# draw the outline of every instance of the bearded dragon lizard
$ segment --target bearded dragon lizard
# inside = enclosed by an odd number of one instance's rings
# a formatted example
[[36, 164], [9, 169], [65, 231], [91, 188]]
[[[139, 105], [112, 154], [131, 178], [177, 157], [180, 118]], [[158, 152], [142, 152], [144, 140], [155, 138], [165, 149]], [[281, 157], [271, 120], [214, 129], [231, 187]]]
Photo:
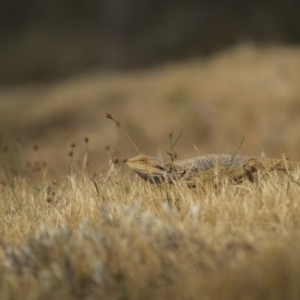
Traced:
[[147, 181], [158, 184], [165, 182], [171, 183], [181, 178], [187, 182], [189, 187], [195, 186], [195, 179], [199, 178], [199, 180], [210, 180], [215, 178], [218, 176], [222, 176], [236, 182], [241, 182], [245, 178], [254, 181], [254, 176], [257, 171], [266, 172], [274, 170], [285, 171], [289, 170], [290, 171], [300, 169], [300, 162], [292, 162], [285, 158], [279, 159], [254, 156], [250, 156], [239, 154], [211, 154], [203, 155], [188, 159], [182, 160], [168, 161], [140, 154], [137, 156], [127, 160], [127, 165], [142, 178]]

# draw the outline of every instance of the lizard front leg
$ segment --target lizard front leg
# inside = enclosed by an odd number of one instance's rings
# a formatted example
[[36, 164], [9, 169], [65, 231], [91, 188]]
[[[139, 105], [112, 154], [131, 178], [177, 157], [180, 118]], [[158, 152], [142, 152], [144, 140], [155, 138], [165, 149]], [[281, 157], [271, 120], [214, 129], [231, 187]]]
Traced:
[[264, 174], [268, 173], [267, 172], [275, 170], [281, 168], [283, 170], [287, 168], [281, 166], [285, 166], [286, 162], [285, 159], [271, 160], [266, 159], [266, 161], [264, 161], [260, 159], [254, 158], [249, 158], [243, 167], [244, 171], [244, 176], [252, 182], [256, 181], [255, 180], [254, 172], [255, 173], [260, 172]]

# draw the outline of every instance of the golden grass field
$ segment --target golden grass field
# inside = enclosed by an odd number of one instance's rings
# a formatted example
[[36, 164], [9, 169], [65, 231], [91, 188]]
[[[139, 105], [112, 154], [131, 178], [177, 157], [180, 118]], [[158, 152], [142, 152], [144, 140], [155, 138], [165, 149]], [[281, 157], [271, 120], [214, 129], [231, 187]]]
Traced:
[[256, 183], [244, 182], [236, 186], [224, 180], [216, 187], [189, 189], [182, 183], [159, 188], [141, 180], [122, 163], [122, 158], [134, 156], [136, 152], [123, 129], [104, 116], [110, 112], [126, 129], [141, 151], [149, 155], [168, 157], [165, 150], [169, 150], [169, 133], [174, 131], [174, 138], [185, 125], [185, 129], [175, 149], [181, 159], [205, 153], [218, 152], [230, 153], [237, 150], [244, 136], [244, 141], [239, 152], [248, 154], [281, 157], [283, 153], [292, 160], [300, 160], [299, 148], [300, 108], [300, 48], [269, 48], [261, 49], [249, 46], [242, 46], [206, 59], [165, 66], [152, 70], [127, 73], [109, 74], [93, 73], [56, 83], [5, 88], [0, 89], [0, 145], [1, 149], [0, 196], [0, 299], [239, 299], [300, 299], [300, 171], [284, 174], [269, 173]]

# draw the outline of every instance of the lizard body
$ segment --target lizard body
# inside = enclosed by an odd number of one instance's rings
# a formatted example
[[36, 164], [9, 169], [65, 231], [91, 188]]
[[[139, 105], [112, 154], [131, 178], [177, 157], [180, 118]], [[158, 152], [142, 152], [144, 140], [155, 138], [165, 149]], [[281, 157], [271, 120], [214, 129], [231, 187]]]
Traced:
[[193, 186], [195, 178], [199, 178], [201, 180], [210, 180], [218, 176], [224, 176], [234, 181], [239, 182], [246, 178], [253, 182], [254, 179], [253, 174], [258, 171], [267, 171], [278, 170], [283, 171], [300, 169], [300, 162], [293, 162], [283, 158], [281, 159], [270, 158], [255, 156], [250, 156], [239, 154], [234, 155], [226, 154], [211, 154], [203, 155], [188, 159], [182, 160], [176, 160], [173, 162], [140, 154], [137, 156], [128, 160], [127, 165], [141, 177], [145, 180], [150, 182], [159, 184], [163, 182], [172, 182], [175, 180], [182, 178], [187, 181], [189, 186]]

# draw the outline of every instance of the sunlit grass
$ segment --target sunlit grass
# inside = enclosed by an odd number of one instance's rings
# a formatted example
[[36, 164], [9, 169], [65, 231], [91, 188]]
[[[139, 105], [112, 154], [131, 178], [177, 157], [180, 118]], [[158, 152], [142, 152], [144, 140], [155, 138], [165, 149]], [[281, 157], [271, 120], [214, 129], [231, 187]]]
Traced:
[[39, 185], [34, 184], [24, 175], [15, 176], [10, 184], [3, 180], [0, 189], [0, 206], [1, 249], [0, 262], [1, 276], [0, 299], [30, 299], [63, 297], [67, 299], [95, 299], [100, 296], [109, 299], [168, 299], [198, 299], [199, 295], [208, 299], [272, 299], [279, 294], [286, 299], [295, 299], [299, 298], [300, 262], [300, 224], [299, 185], [295, 183], [299, 178], [299, 173], [280, 176], [274, 173], [254, 184], [246, 181], [240, 185], [232, 185], [225, 181], [217, 187], [207, 185], [203, 188], [190, 189], [181, 183], [160, 188], [143, 181], [133, 174], [127, 172], [118, 164], [112, 164], [108, 176], [91, 179], [89, 174], [75, 171], [60, 182], [48, 182], [46, 177]]

